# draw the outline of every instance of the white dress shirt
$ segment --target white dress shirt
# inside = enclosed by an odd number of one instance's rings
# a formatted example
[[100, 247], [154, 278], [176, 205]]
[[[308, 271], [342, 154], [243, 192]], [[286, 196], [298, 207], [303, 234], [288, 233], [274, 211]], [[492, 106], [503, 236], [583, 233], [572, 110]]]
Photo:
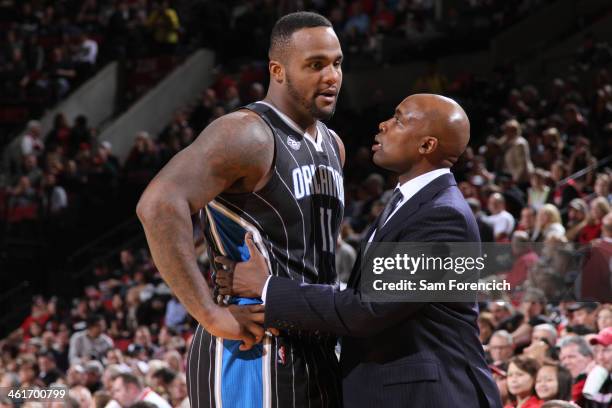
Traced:
[[[427, 185], [435, 179], [444, 174], [450, 173], [450, 168], [441, 168], [425, 173], [406, 182], [402, 185], [398, 183], [395, 189], [399, 188], [402, 194], [402, 200], [397, 204], [395, 209], [389, 216], [383, 225], [387, 223], [405, 203]], [[368, 244], [372, 241], [377, 230], [374, 230], [368, 240]]]
[[[422, 189], [434, 180], [442, 175], [450, 173], [450, 168], [441, 168], [425, 173], [410, 180], [402, 184], [398, 184], [397, 188], [399, 188], [403, 196], [401, 201], [397, 205], [394, 211], [390, 214], [385, 223], [388, 222], [405, 203]], [[267, 278], [267, 279], [262, 291], [262, 300], [265, 305], [268, 284], [271, 276]], [[372, 241], [377, 230], [374, 230], [369, 238], [368, 243]]]

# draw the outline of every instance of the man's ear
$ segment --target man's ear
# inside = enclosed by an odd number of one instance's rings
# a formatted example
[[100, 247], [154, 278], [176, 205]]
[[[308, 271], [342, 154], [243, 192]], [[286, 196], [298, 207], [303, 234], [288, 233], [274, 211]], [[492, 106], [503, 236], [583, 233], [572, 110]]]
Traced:
[[269, 69], [271, 80], [272, 80], [280, 84], [284, 82], [285, 71], [283, 66], [279, 61], [275, 60], [270, 60], [269, 63]]
[[422, 138], [419, 146], [419, 153], [422, 154], [430, 154], [436, 150], [438, 146], [438, 139], [434, 137], [430, 136], [427, 136]]

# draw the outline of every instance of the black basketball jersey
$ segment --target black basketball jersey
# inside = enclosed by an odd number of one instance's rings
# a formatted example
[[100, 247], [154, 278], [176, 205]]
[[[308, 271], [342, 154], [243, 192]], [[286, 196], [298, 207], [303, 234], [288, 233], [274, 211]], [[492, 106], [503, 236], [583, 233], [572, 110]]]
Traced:
[[265, 102], [256, 102], [245, 107], [255, 112], [268, 124], [274, 135], [274, 161], [270, 181], [258, 192], [235, 194], [223, 193], [207, 206], [208, 231], [214, 235], [208, 238], [218, 252], [222, 252], [236, 260], [245, 260], [242, 229], [254, 231], [255, 240], [269, 262], [270, 271], [273, 275], [297, 279], [309, 283], [333, 284], [336, 280], [335, 267], [335, 248], [344, 209], [343, 175], [338, 144], [328, 128], [321, 122], [317, 123], [318, 136], [316, 144], [308, 138], [286, 117]]
[[[205, 234], [213, 255], [222, 254], [236, 261], [244, 261], [250, 257], [244, 240], [245, 232], [253, 232], [255, 242], [266, 259], [270, 274], [311, 283], [333, 284], [336, 280], [335, 265], [335, 247], [344, 208], [343, 177], [338, 144], [324, 124], [317, 123], [318, 136], [316, 143], [304, 136], [294, 123], [263, 101], [246, 106], [259, 115], [271, 129], [274, 135], [274, 159], [271, 177], [260, 191], [237, 194], [222, 193], [205, 207]], [[334, 350], [335, 338], [302, 333], [281, 332], [279, 337], [264, 336], [263, 342], [246, 351], [239, 351], [240, 341], [214, 337], [198, 326], [189, 351], [187, 375], [190, 400], [193, 408], [247, 407], [278, 408], [337, 408], [341, 407], [340, 371]], [[231, 298], [229, 302], [241, 304], [260, 303], [259, 299]]]

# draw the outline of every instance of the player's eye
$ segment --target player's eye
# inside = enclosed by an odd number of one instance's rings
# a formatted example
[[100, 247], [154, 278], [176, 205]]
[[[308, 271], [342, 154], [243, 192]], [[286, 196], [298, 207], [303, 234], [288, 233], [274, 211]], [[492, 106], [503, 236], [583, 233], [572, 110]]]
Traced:
[[318, 70], [322, 68], [322, 64], [319, 62], [314, 62], [310, 64], [310, 67], [313, 69]]

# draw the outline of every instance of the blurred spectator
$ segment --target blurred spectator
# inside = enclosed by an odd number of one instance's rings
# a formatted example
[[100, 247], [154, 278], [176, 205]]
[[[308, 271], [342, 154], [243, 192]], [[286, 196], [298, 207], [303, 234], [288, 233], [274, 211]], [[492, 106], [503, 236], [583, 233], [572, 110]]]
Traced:
[[587, 216], [589, 212], [589, 208], [586, 202], [583, 199], [577, 198], [570, 201], [568, 208], [568, 216], [566, 236], [569, 241], [577, 242], [580, 231], [583, 229], [587, 222]]
[[57, 369], [55, 355], [50, 351], [44, 351], [39, 354], [37, 359], [39, 370], [38, 376], [45, 386], [49, 386], [51, 383], [55, 382], [62, 376], [61, 372]]
[[56, 216], [62, 213], [62, 211], [68, 207], [68, 198], [65, 189], [61, 186], [57, 185], [57, 180], [55, 174], [49, 173], [44, 176], [42, 187], [42, 200], [45, 213], [52, 216]]
[[540, 367], [539, 363], [533, 359], [519, 356], [512, 359], [509, 364], [507, 380], [511, 403], [508, 407], [535, 408], [539, 407], [541, 403], [536, 394], [535, 387], [537, 374]]
[[512, 174], [512, 178], [515, 183], [528, 183], [530, 174], [533, 172], [533, 165], [530, 158], [529, 147], [526, 139], [522, 137], [522, 131], [521, 126], [517, 120], [512, 119], [506, 122], [503, 128], [504, 135], [499, 142], [505, 152], [503, 159], [502, 171]]
[[550, 346], [555, 346], [557, 342], [557, 333], [555, 327], [551, 324], [546, 323], [535, 326], [533, 329], [531, 338], [532, 342], [539, 340], [545, 340]]
[[84, 364], [85, 374], [85, 385], [92, 394], [99, 390], [103, 387], [102, 381], [102, 377], [104, 370], [104, 368], [101, 362], [97, 360], [88, 361]]
[[523, 231], [515, 231], [512, 236], [511, 244], [512, 246], [512, 253], [514, 260], [511, 270], [505, 273], [504, 279], [514, 288], [524, 283], [528, 276], [528, 272], [538, 259], [538, 255], [533, 249], [527, 232]]
[[493, 315], [487, 311], [480, 313], [477, 321], [479, 329], [479, 337], [482, 345], [488, 345], [490, 339], [495, 329], [495, 325]]
[[210, 119], [213, 115], [213, 111], [217, 103], [217, 98], [215, 90], [211, 88], [209, 88], [202, 92], [201, 98], [198, 104], [192, 112], [189, 118], [189, 122], [194, 129], [199, 133], [208, 124]]
[[572, 376], [573, 381], [572, 390], [572, 400], [577, 401], [580, 399], [586, 378], [587, 374], [593, 365], [593, 353], [587, 342], [582, 337], [576, 336], [570, 336], [561, 340], [559, 344], [560, 351], [559, 358], [561, 365], [568, 369]]
[[498, 330], [491, 335], [488, 346], [491, 358], [493, 364], [497, 366], [508, 362], [513, 355], [514, 349], [514, 341], [510, 333], [504, 330]]
[[170, 387], [170, 397], [171, 405], [176, 408], [189, 408], [190, 406], [187, 389], [186, 378], [185, 374], [179, 372], [175, 377]]
[[97, 315], [93, 315], [87, 318], [87, 326], [86, 330], [74, 333], [70, 339], [69, 360], [71, 365], [76, 363], [88, 361], [90, 359], [96, 359], [100, 360], [105, 354], [107, 350], [113, 347], [113, 342], [110, 337], [103, 333], [105, 326], [105, 322], [102, 316]]
[[146, 24], [152, 31], [153, 38], [159, 48], [159, 51], [167, 53], [174, 53], [179, 42], [179, 37], [181, 28], [178, 16], [175, 10], [171, 8], [168, 1], [164, 0], [160, 1], [154, 1], [151, 14], [148, 16]]
[[81, 385], [77, 385], [69, 389], [68, 394], [70, 397], [75, 399], [78, 403], [78, 408], [91, 408], [93, 404], [93, 399], [90, 391], [85, 387]]
[[590, 211], [587, 217], [587, 220], [585, 224], [578, 234], [578, 243], [587, 243], [601, 236], [603, 218], [610, 212], [610, 205], [606, 198], [602, 197], [598, 197], [590, 202]]
[[[576, 187], [576, 181], [573, 179], [564, 180], [569, 175], [567, 167], [563, 161], [556, 161], [551, 166], [551, 180], [555, 183], [555, 187], [549, 197], [549, 201], [559, 208], [562, 209], [566, 208], [570, 201], [576, 198], [579, 198], [579, 193]], [[566, 180], [562, 183], [560, 182]]]
[[44, 383], [38, 378], [39, 372], [39, 367], [33, 359], [29, 358], [26, 358], [21, 362], [18, 373], [19, 379], [19, 383], [21, 388], [33, 388], [44, 387]]
[[606, 199], [609, 203], [612, 202], [612, 195], [611, 191], [610, 186], [612, 182], [612, 178], [610, 174], [602, 173], [603, 174], [598, 174], [595, 180], [594, 187], [594, 192], [597, 197], [602, 197]]
[[73, 58], [76, 63], [76, 67], [75, 67], [81, 76], [87, 76], [94, 68], [97, 62], [98, 48], [97, 42], [88, 36], [86, 32], [81, 32], [77, 37], [77, 46], [73, 56]]
[[340, 234], [337, 239], [335, 263], [338, 280], [341, 288], [345, 286], [348, 282], [348, 279], [352, 270], [357, 257], [357, 253], [354, 248], [344, 241]]
[[93, 395], [93, 406], [96, 408], [105, 408], [107, 405], [112, 399], [110, 393], [106, 391], [100, 390], [101, 391], [96, 391]]
[[179, 301], [176, 297], [172, 296], [172, 298], [168, 302], [166, 306], [166, 310], [164, 320], [164, 324], [169, 328], [175, 330], [180, 331], [183, 323], [187, 320], [187, 312], [183, 305]]
[[568, 311], [572, 313], [570, 323], [572, 327], [576, 327], [580, 326], [592, 332], [596, 332], [596, 312], [599, 305], [595, 302], [578, 302], [568, 307]]
[[466, 200], [470, 207], [476, 219], [480, 234], [481, 242], [494, 242], [493, 227], [483, 220], [484, 215], [481, 211], [481, 205], [479, 200], [475, 198], [467, 198]]
[[581, 296], [586, 299], [594, 299], [603, 302], [609, 302], [612, 297], [612, 268], [610, 263], [612, 259], [612, 212], [610, 212], [602, 219], [602, 236], [601, 240], [593, 241], [591, 246], [584, 261], [580, 278], [581, 286]]
[[607, 328], [600, 331], [598, 335], [591, 339], [590, 342], [594, 347], [595, 351], [595, 358], [597, 365], [592, 369], [587, 378], [583, 392], [584, 402], [583, 406], [590, 407], [609, 407], [612, 403], [612, 378], [610, 374], [612, 371], [612, 328]]
[[128, 407], [137, 402], [138, 401], [144, 401], [149, 402], [160, 408], [171, 408], [170, 404], [164, 400], [161, 396], [149, 388], [143, 388], [138, 378], [134, 375], [130, 373], [120, 373], [114, 380], [112, 386], [112, 397], [119, 403], [121, 407]]
[[47, 134], [45, 142], [49, 150], [50, 150], [58, 146], [62, 147], [62, 152], [66, 153], [73, 150], [70, 149], [72, 144], [71, 137], [71, 130], [68, 124], [66, 117], [63, 113], [59, 113], [55, 115], [52, 129]]
[[136, 184], [139, 192], [143, 190], [144, 186], [151, 180], [158, 169], [159, 164], [155, 146], [148, 132], [142, 131], [137, 134], [134, 145], [129, 154], [126, 160], [124, 168], [128, 182]]
[[499, 193], [492, 193], [488, 200], [488, 208], [491, 215], [485, 216], [484, 215], [483, 220], [493, 227], [495, 239], [497, 241], [507, 241], [510, 237], [515, 225], [515, 221], [511, 214], [505, 209], [505, 198]]
[[26, 133], [23, 136], [21, 142], [21, 155], [28, 155], [33, 154], [39, 156], [43, 153], [44, 149], [44, 143], [41, 139], [41, 123], [35, 120], [28, 121]]
[[65, 53], [63, 47], [55, 47], [51, 54], [51, 58], [46, 69], [45, 75], [37, 81], [38, 86], [42, 87], [46, 91], [51, 93], [56, 101], [62, 99], [71, 90], [72, 82], [77, 78], [77, 72], [74, 65]]
[[596, 318], [597, 326], [597, 330], [600, 331], [612, 326], [612, 304], [603, 304], [597, 312]]
[[226, 112], [230, 112], [236, 109], [242, 105], [239, 94], [237, 86], [229, 86], [225, 92], [223, 106]]
[[525, 232], [530, 238], [533, 234], [535, 229], [537, 213], [536, 209], [530, 206], [522, 208], [518, 225], [516, 230]]
[[569, 401], [571, 397], [572, 377], [569, 371], [563, 367], [557, 364], [546, 363], [539, 368], [536, 378], [535, 388], [537, 396], [541, 401], [560, 400]]
[[544, 241], [551, 236], [565, 236], [565, 229], [561, 223], [561, 218], [558, 208], [551, 204], [545, 204], [538, 210], [535, 228], [531, 239], [535, 242], [540, 242]]
[[442, 74], [439, 71], [437, 62], [433, 61], [428, 63], [427, 71], [425, 74], [417, 79], [413, 88], [414, 93], [424, 92], [439, 94], [444, 94], [448, 84], [448, 79]]
[[531, 185], [528, 189], [528, 205], [532, 207], [537, 210], [543, 205], [547, 202], [550, 191], [550, 187], [545, 184], [548, 174], [545, 170], [537, 168], [531, 175], [530, 180]]

